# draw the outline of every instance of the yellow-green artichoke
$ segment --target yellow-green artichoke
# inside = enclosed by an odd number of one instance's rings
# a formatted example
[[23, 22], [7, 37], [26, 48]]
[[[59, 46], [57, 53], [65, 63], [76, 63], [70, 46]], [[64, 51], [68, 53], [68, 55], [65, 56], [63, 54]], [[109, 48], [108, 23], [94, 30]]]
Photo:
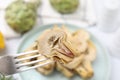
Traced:
[[15, 30], [16, 32], [20, 33], [24, 33], [31, 29], [34, 25], [36, 21], [37, 15], [37, 8], [40, 2], [39, 0], [36, 0], [36, 2], [26, 2], [22, 0], [18, 0], [14, 2], [9, 5], [6, 9], [6, 11], [5, 18], [9, 26]]
[[50, 0], [50, 2], [52, 5], [54, 9], [63, 14], [71, 13], [75, 12], [77, 8], [79, 5], [79, 0]]

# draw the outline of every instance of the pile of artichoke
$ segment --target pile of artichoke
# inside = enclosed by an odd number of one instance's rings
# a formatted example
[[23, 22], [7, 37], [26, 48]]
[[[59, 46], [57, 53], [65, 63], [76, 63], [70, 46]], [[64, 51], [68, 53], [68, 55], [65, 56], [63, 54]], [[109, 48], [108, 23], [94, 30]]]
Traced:
[[79, 5], [79, 0], [50, 0], [50, 2], [52, 5], [54, 9], [63, 14], [71, 13], [75, 12]]
[[10, 27], [16, 31], [16, 32], [20, 33], [24, 33], [30, 30], [34, 25], [36, 21], [37, 15], [37, 9], [40, 4], [40, 0], [29, 0], [29, 2], [26, 2], [22, 0], [18, 0], [12, 3], [6, 8], [6, 12], [5, 17], [6, 21]]
[[81, 29], [74, 32], [70, 32], [66, 27], [60, 27], [62, 28], [55, 26], [57, 27], [53, 27], [55, 28], [45, 30], [35, 42], [35, 43], [28, 48], [27, 49], [26, 51], [36, 50], [40, 50], [38, 51], [40, 52], [29, 55], [23, 56], [21, 57], [24, 57], [33, 56], [37, 54], [41, 54], [45, 56], [40, 57], [42, 56], [36, 58], [32, 60], [27, 60], [23, 62], [27, 62], [46, 58], [49, 58], [49, 60], [45, 61], [39, 62], [36, 64], [33, 65], [38, 65], [47, 62], [52, 61], [53, 63], [46, 65], [42, 67], [37, 68], [37, 70], [41, 73], [45, 75], [47, 75], [53, 72], [55, 68], [62, 73], [67, 77], [69, 77], [69, 78], [74, 76], [74, 74], [78, 74], [83, 78], [91, 78], [93, 76], [94, 72], [92, 66], [92, 62], [95, 60], [96, 56], [96, 48], [90, 39], [89, 33]]

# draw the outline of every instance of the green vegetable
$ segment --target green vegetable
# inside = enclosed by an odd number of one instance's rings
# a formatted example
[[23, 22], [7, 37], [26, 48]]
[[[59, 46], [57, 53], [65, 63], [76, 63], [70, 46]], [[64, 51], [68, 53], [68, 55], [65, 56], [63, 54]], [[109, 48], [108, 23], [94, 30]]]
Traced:
[[63, 14], [71, 13], [75, 12], [79, 5], [79, 0], [50, 0], [50, 2], [54, 9]]
[[24, 33], [30, 30], [34, 25], [36, 21], [37, 15], [37, 9], [40, 3], [40, 1], [39, 0], [29, 1], [31, 2], [26, 2], [22, 0], [18, 0], [12, 3], [7, 7], [5, 17], [6, 21], [10, 27], [14, 29], [16, 32], [20, 33]]
[[6, 76], [0, 73], [0, 80], [12, 80], [14, 79], [10, 76], [11, 77], [6, 77]]

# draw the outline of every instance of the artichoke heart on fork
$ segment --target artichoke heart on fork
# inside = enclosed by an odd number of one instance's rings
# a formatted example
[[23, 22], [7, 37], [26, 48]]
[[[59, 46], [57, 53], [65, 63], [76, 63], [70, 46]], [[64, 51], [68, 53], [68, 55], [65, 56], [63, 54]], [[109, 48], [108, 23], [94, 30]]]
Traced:
[[40, 36], [38, 40], [38, 47], [39, 53], [41, 53], [47, 57], [51, 58], [51, 57], [59, 55], [60, 54], [56, 54], [55, 50], [56, 51], [58, 52], [56, 53], [60, 53], [64, 56], [69, 57], [74, 57], [73, 53], [70, 51], [69, 50], [69, 49], [65, 47], [62, 43], [66, 38], [67, 36], [67, 34], [59, 28], [57, 27], [53, 27], [55, 28], [47, 30], [43, 33], [44, 34]]

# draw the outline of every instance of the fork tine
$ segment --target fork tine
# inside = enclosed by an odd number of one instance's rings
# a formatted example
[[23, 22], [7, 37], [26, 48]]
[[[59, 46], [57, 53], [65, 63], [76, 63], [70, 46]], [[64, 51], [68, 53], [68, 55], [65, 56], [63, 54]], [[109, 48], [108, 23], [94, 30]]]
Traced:
[[16, 68], [19, 68], [25, 66], [34, 64], [40, 62], [47, 60], [49, 59], [46, 58], [42, 58], [44, 59], [41, 59], [34, 61], [24, 63], [20, 63], [16, 64]]
[[35, 50], [26, 52], [21, 53], [12, 55], [13, 57], [17, 57], [29, 54], [36, 53], [38, 52], [38, 50]]
[[43, 55], [39, 54], [38, 55], [25, 57], [26, 58], [15, 59], [15, 61], [16, 63], [22, 61], [29, 59], [30, 59], [42, 56]]
[[28, 67], [25, 69], [26, 68], [22, 69], [20, 68], [16, 70], [19, 72], [26, 71], [32, 69], [33, 69], [47, 65], [51, 63], [53, 63], [53, 61], [48, 61], [50, 62], [46, 62], [35, 66], [29, 67]]

